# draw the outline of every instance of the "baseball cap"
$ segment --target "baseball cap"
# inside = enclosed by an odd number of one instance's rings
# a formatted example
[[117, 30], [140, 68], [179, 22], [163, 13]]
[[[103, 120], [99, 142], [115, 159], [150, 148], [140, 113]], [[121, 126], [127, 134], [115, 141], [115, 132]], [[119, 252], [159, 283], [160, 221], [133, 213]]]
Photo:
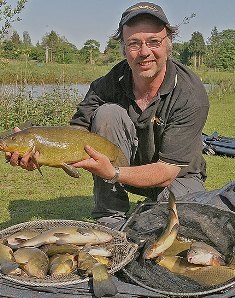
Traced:
[[153, 3], [147, 2], [140, 2], [126, 9], [123, 13], [119, 24], [119, 28], [123, 27], [127, 22], [138, 15], [143, 14], [149, 14], [157, 18], [161, 21], [166, 25], [169, 25], [169, 22], [163, 10], [160, 6]]

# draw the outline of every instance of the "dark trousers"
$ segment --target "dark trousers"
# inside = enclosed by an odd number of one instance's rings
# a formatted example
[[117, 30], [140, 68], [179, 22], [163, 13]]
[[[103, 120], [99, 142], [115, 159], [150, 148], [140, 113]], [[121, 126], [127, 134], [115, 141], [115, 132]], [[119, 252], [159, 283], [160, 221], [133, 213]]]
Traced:
[[[95, 111], [92, 121], [92, 131], [106, 138], [118, 146], [119, 146], [126, 156], [130, 163], [133, 159], [138, 145], [138, 141], [134, 124], [128, 115], [126, 110], [117, 104], [104, 104]], [[168, 199], [168, 194], [169, 192], [167, 188], [146, 188], [142, 189], [116, 183], [114, 185], [106, 182], [99, 177], [93, 175], [94, 181], [94, 195], [95, 207], [92, 214], [94, 218], [104, 217], [113, 215], [123, 217], [125, 216], [129, 209], [128, 191], [146, 197], [155, 201], [163, 201]], [[176, 198], [183, 196], [186, 194], [196, 192], [205, 191], [203, 181], [197, 176], [187, 178], [176, 178], [174, 182], [169, 187], [174, 194]]]

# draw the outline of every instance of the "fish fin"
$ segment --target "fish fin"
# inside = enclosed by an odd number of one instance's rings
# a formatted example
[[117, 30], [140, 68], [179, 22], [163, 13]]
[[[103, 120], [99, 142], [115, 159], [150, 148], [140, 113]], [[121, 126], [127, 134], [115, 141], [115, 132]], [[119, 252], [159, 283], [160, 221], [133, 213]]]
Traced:
[[75, 178], [79, 178], [81, 176], [78, 170], [79, 169], [77, 169], [74, 167], [65, 163], [63, 163], [61, 167], [68, 175]]
[[110, 296], [114, 296], [118, 293], [117, 288], [110, 274], [108, 273], [107, 268], [104, 264], [96, 263], [98, 264], [95, 264], [92, 270], [93, 280], [93, 289], [95, 296], [99, 298], [99, 297]]
[[40, 166], [35, 156], [35, 146], [34, 146], [30, 149], [31, 153], [31, 158], [33, 162], [36, 166], [37, 169], [41, 175], [42, 177], [43, 175], [43, 174], [40, 168]]

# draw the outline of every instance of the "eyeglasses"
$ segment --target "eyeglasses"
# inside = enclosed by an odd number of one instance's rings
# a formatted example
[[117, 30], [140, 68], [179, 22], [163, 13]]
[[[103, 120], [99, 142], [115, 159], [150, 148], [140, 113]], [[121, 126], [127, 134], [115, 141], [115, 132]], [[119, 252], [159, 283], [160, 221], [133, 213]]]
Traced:
[[145, 44], [148, 48], [153, 49], [159, 48], [162, 44], [163, 40], [167, 37], [169, 36], [167, 35], [162, 38], [159, 37], [157, 38], [150, 39], [149, 41], [145, 41], [143, 42], [139, 40], [131, 40], [126, 43], [125, 44], [129, 51], [139, 51], [142, 47], [143, 44]]

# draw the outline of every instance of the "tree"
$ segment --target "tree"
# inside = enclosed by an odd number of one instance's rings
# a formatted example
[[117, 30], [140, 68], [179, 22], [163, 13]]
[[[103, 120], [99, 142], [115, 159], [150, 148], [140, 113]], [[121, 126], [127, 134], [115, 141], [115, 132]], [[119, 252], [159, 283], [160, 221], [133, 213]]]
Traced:
[[32, 44], [30, 36], [28, 32], [26, 31], [24, 31], [23, 34], [23, 44], [26, 46], [32, 46]]
[[94, 64], [96, 63], [99, 58], [100, 54], [100, 49], [99, 51], [100, 45], [100, 44], [98, 41], [90, 39], [85, 42], [83, 48], [79, 51], [81, 60], [87, 63]]
[[51, 32], [46, 34], [42, 39], [42, 41], [41, 46], [44, 48], [45, 52], [46, 59], [46, 63], [50, 62], [67, 63], [75, 62], [77, 55], [78, 50], [77, 50], [76, 46], [68, 42], [66, 38], [64, 37], [60, 37], [56, 32], [52, 30]]
[[206, 47], [202, 34], [199, 32], [194, 32], [190, 41], [189, 42], [189, 49], [188, 47], [191, 56], [193, 60], [193, 64], [194, 68], [200, 67], [202, 65], [203, 61], [203, 56], [204, 56], [206, 51]]
[[10, 39], [13, 43], [13, 44], [17, 46], [21, 44], [21, 42], [19, 34], [18, 35], [17, 31], [13, 31], [13, 33]]
[[16, 22], [14, 21], [19, 21], [21, 20], [18, 15], [19, 15], [23, 8], [24, 8], [25, 4], [28, 0], [18, 0], [15, 7], [13, 9], [12, 6], [7, 3], [7, 0], [0, 0], [0, 39], [4, 38], [4, 37], [7, 33], [9, 28], [11, 27], [11, 23]]
[[107, 44], [106, 48], [104, 52], [104, 57], [105, 55], [104, 61], [110, 63], [121, 61], [123, 58], [123, 54], [122, 56], [120, 42], [111, 38], [110, 38]]
[[209, 68], [213, 68], [216, 69], [217, 67], [217, 63], [219, 51], [219, 33], [216, 27], [214, 27], [211, 32], [211, 37], [208, 38], [207, 45], [208, 43], [207, 48], [206, 64]]

